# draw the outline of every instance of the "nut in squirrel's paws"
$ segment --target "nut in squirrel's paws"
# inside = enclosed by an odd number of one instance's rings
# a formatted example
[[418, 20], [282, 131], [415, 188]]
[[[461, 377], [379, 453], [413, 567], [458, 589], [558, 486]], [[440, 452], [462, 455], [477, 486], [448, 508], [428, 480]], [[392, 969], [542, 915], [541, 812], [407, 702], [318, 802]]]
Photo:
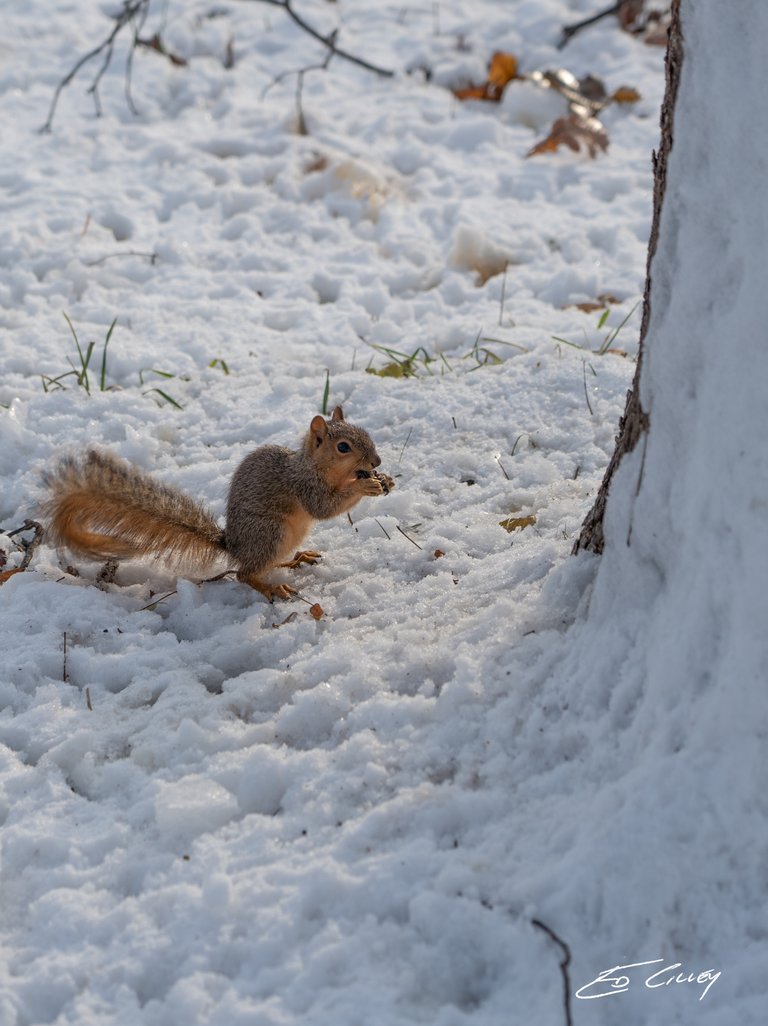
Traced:
[[375, 471], [357, 470], [357, 479], [370, 481], [370, 490], [365, 489], [365, 493], [372, 495], [387, 494], [394, 489], [395, 483], [393, 479], [387, 475], [374, 470]]

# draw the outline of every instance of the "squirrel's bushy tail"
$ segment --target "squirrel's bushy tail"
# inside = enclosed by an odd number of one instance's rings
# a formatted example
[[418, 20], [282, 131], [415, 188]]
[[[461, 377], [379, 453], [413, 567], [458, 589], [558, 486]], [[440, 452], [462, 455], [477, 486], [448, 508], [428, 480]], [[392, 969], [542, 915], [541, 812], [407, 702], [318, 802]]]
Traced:
[[64, 458], [56, 469], [46, 474], [43, 480], [49, 494], [42, 506], [49, 540], [89, 559], [128, 559], [143, 556], [156, 556], [176, 566], [184, 565], [209, 566], [224, 554], [224, 534], [207, 511], [184, 493], [154, 480], [137, 469], [107, 453], [91, 450], [82, 456]]

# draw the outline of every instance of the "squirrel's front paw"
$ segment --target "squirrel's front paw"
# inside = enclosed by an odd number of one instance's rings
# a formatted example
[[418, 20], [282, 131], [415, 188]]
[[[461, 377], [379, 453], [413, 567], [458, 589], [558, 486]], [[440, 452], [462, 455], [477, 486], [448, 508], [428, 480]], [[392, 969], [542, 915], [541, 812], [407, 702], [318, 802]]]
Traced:
[[384, 490], [379, 480], [371, 476], [357, 479], [357, 487], [361, 494], [365, 496], [375, 496], [383, 494]]
[[374, 471], [370, 471], [361, 470], [357, 472], [357, 483], [363, 495], [374, 496], [384, 494], [388, 494], [395, 486], [393, 479], [387, 475]]
[[383, 493], [387, 494], [395, 488], [395, 481], [388, 475], [374, 471], [373, 475], [379, 482], [381, 484]]

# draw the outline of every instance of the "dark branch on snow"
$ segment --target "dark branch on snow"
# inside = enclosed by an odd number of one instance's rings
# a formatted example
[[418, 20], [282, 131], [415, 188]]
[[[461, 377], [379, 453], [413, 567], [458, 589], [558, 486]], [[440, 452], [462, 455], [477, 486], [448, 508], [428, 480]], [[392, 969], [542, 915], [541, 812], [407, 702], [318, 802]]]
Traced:
[[394, 77], [394, 71], [380, 67], [337, 46], [335, 40], [336, 35], [335, 31], [326, 37], [311, 25], [293, 9], [292, 0], [255, 0], [255, 2], [263, 2], [282, 9], [300, 28], [325, 46], [332, 54], [355, 64], [383, 77]]

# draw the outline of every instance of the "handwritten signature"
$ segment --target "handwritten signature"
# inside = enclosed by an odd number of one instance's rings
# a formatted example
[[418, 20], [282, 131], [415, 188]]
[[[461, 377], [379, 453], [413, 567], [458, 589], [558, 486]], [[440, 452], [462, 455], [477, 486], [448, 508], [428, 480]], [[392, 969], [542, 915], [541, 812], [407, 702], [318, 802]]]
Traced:
[[[630, 987], [630, 977], [625, 974], [627, 970], [664, 963], [667, 961], [661, 958], [642, 962], [620, 965], [604, 970], [593, 980], [577, 990], [575, 996], [581, 999], [594, 999], [607, 997], [627, 992]], [[645, 977], [645, 986], [650, 989], [688, 983], [706, 984], [698, 1000], [703, 999], [709, 990], [721, 975], [721, 971], [707, 970], [696, 973], [675, 972], [681, 969], [682, 963], [667, 964]]]

